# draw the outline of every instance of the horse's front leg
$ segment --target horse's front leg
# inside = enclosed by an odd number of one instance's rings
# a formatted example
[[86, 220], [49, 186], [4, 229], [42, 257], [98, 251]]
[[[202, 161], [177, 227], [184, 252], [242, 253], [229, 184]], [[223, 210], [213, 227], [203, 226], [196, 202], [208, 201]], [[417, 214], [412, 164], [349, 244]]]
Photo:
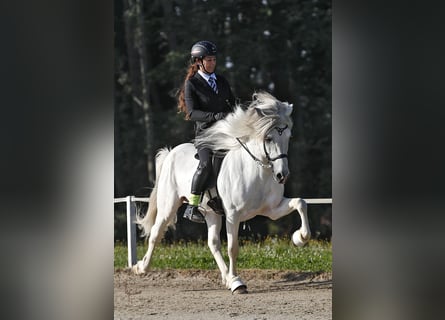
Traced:
[[300, 215], [301, 221], [301, 227], [293, 233], [292, 238], [293, 243], [297, 246], [302, 246], [306, 244], [310, 239], [311, 235], [308, 218], [307, 215], [307, 204], [303, 199], [299, 198], [293, 198], [292, 200], [294, 205], [295, 205]]
[[228, 269], [221, 252], [221, 246], [220, 233], [222, 225], [222, 217], [218, 215], [214, 214], [207, 214], [206, 219], [208, 230], [208, 245], [211, 252], [220, 270], [223, 284], [226, 285], [228, 279], [227, 277], [228, 273]]
[[228, 248], [229, 264], [228, 281], [227, 286], [232, 292], [241, 293], [247, 293], [247, 288], [246, 286], [239, 276], [237, 276], [236, 264], [239, 251], [238, 235], [239, 227], [239, 215], [227, 215], [226, 225], [227, 233]]
[[302, 246], [308, 242], [310, 238], [311, 234], [307, 214], [307, 205], [304, 199], [298, 198], [286, 198], [284, 197], [278, 206], [269, 212], [264, 215], [267, 216], [273, 220], [276, 220], [296, 210], [298, 211], [301, 219], [301, 228], [295, 231], [292, 236], [292, 240], [294, 244], [298, 246]]

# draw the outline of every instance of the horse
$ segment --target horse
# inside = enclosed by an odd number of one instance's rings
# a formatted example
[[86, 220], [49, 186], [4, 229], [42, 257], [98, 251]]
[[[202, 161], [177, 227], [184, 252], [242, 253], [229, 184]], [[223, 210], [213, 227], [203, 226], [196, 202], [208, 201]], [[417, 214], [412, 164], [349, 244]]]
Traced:
[[183, 143], [171, 149], [161, 148], [156, 155], [156, 179], [154, 187], [150, 195], [148, 211], [144, 217], [137, 215], [136, 222], [143, 231], [142, 236], [148, 237], [148, 248], [144, 257], [131, 267], [135, 274], [144, 274], [148, 269], [156, 243], [161, 240], [168, 226], [175, 225], [177, 218], [177, 211], [187, 200], [193, 175], [198, 165], [198, 161], [194, 156], [197, 152], [195, 147], [208, 147], [214, 150], [223, 150], [224, 156], [218, 177], [212, 193], [218, 192], [225, 212], [229, 266], [227, 266], [221, 252], [220, 232], [222, 227], [222, 216], [213, 211], [207, 202], [210, 198], [207, 191], [203, 194], [201, 209], [205, 216], [208, 232], [208, 246], [220, 270], [223, 285], [234, 293], [247, 293], [247, 286], [238, 274], [236, 264], [239, 251], [238, 236], [240, 222], [251, 219], [257, 215], [262, 215], [276, 220], [297, 210], [301, 218], [301, 228], [292, 233], [292, 242], [297, 246], [304, 246], [309, 240], [311, 235], [307, 215], [307, 205], [303, 198], [284, 198], [284, 185], [289, 175], [287, 151], [293, 123], [290, 116], [294, 105], [278, 100], [267, 92], [260, 91], [253, 94], [251, 102], [244, 106], [237, 104], [232, 112], [196, 137], [193, 143]]

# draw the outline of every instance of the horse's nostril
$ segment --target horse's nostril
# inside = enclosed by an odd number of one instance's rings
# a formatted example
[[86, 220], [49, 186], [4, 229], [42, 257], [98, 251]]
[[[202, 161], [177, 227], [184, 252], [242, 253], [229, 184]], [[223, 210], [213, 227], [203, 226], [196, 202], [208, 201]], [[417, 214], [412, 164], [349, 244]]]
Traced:
[[275, 176], [277, 182], [281, 184], [284, 184], [286, 182], [287, 178], [287, 176], [281, 173], [277, 173]]

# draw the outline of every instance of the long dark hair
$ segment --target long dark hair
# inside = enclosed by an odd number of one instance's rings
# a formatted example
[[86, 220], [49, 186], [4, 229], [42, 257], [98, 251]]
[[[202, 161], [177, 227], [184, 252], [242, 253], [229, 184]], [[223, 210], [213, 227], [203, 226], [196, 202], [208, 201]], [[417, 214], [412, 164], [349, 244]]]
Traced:
[[189, 121], [189, 115], [188, 115], [186, 106], [185, 101], [185, 94], [184, 92], [185, 88], [185, 84], [189, 79], [195, 75], [198, 70], [198, 66], [196, 63], [192, 63], [189, 67], [182, 86], [179, 91], [178, 100], [178, 113], [184, 112], [185, 114], [185, 119]]

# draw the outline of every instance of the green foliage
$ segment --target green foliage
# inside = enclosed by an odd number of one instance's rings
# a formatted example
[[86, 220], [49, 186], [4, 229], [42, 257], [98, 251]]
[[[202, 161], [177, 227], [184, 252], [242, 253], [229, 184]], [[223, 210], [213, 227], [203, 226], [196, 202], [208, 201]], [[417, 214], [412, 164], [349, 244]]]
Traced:
[[[237, 266], [241, 269], [261, 269], [294, 270], [308, 272], [332, 272], [332, 245], [328, 242], [311, 240], [305, 247], [295, 247], [288, 238], [268, 238], [264, 241], [260, 242], [242, 241], [240, 244], [240, 249]], [[202, 242], [181, 242], [173, 244], [160, 243], [155, 249], [150, 269], [216, 269], [217, 265], [206, 243]], [[114, 264], [115, 268], [125, 268], [127, 265], [127, 249], [125, 245], [121, 243], [116, 243], [114, 250]], [[147, 245], [139, 244], [137, 248], [137, 255], [138, 259], [142, 259], [147, 249]], [[223, 242], [222, 252], [227, 261], [227, 245]]]

